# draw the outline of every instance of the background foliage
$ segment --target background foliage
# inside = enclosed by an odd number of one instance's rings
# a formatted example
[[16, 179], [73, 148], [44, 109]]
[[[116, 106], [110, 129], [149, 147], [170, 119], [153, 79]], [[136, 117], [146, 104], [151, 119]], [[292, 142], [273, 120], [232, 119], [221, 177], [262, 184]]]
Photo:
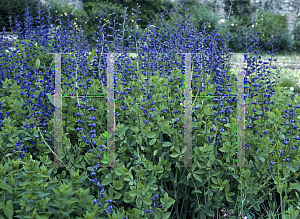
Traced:
[[[137, 2], [140, 6], [141, 14], [137, 15], [138, 20], [131, 21], [133, 11], [127, 11], [127, 16], [125, 26], [129, 30], [124, 32], [124, 37], [128, 38], [134, 31], [135, 26], [137, 25], [141, 34], [144, 31], [149, 21], [153, 19], [155, 25], [159, 25], [159, 14], [164, 12], [165, 23], [172, 20], [173, 21], [184, 12], [183, 8], [188, 5], [192, 15], [190, 19], [199, 30], [203, 29], [205, 23], [207, 33], [215, 29], [224, 38], [224, 28], [221, 26], [226, 24], [219, 21], [219, 16], [212, 4], [203, 5], [201, 1], [191, 0], [185, 0], [174, 2], [167, 0], [151, 0], [143, 1], [121, 0], [83, 0], [84, 4], [83, 9], [77, 9], [73, 6], [50, 0], [50, 7], [40, 4], [42, 11], [48, 15], [48, 9], [52, 16], [51, 21], [52, 24], [58, 24], [58, 19], [62, 16], [70, 15], [70, 20], [78, 25], [83, 31], [90, 45], [94, 47], [97, 43], [97, 37], [94, 33], [98, 31], [97, 26], [100, 22], [104, 23], [115, 22], [116, 26], [122, 27], [124, 21], [122, 16], [124, 12], [124, 7], [133, 8], [137, 8]], [[295, 38], [294, 42], [287, 33], [286, 16], [277, 15], [267, 12], [260, 11], [257, 18], [256, 30], [261, 33], [259, 42], [262, 47], [262, 51], [266, 51], [271, 50], [270, 37], [274, 36], [274, 42], [273, 46], [277, 46], [279, 54], [283, 51], [300, 51], [300, 44], [298, 39], [299, 31], [296, 26], [294, 32]], [[250, 13], [258, 8], [250, 5], [250, 0], [235, 0], [231, 9], [233, 13], [229, 18], [229, 31], [232, 36], [229, 42], [229, 47], [234, 52], [245, 52], [245, 45], [242, 43], [246, 36], [243, 33], [246, 24], [249, 28], [252, 24]], [[0, 25], [1, 31], [4, 26], [10, 31], [9, 22], [9, 16], [15, 17], [20, 14], [21, 27], [24, 28], [24, 23], [25, 3], [22, 1], [14, 0], [8, 1], [4, 0], [0, 0]], [[37, 17], [36, 8], [36, 3], [39, 0], [29, 0], [29, 9]], [[224, 11], [228, 13], [230, 1], [226, 0]], [[113, 35], [112, 29], [105, 29], [107, 34]], [[123, 45], [128, 46], [128, 41], [125, 41]], [[34, 27], [39, 26], [35, 22]], [[66, 24], [66, 20], [62, 23]]]
[[[231, 9], [233, 12], [229, 19], [231, 19], [230, 20], [235, 18], [239, 20], [240, 20], [240, 25], [245, 26], [245, 25], [249, 25], [251, 23], [251, 19], [250, 15], [252, 11], [254, 11], [259, 7], [251, 5], [250, 4], [250, 0], [235, 0], [233, 5], [231, 8]], [[225, 7], [224, 9], [227, 14], [230, 8], [230, 0], [225, 0]]]
[[[4, 0], [0, 0], [0, 28], [1, 32], [4, 27], [5, 27], [7, 32], [10, 31], [9, 18], [10, 15], [13, 21], [18, 15], [18, 21], [22, 23], [21, 27], [24, 28], [24, 24], [22, 24], [26, 21], [24, 20], [25, 8], [25, 1], [15, 0], [8, 0], [10, 1]], [[32, 13], [34, 18], [38, 15], [36, 11], [36, 4], [37, 0], [29, 0], [29, 4], [28, 5], [30, 9], [29, 9]], [[41, 6], [42, 11], [45, 12], [47, 11], [46, 6]], [[38, 26], [34, 24], [34, 27]]]

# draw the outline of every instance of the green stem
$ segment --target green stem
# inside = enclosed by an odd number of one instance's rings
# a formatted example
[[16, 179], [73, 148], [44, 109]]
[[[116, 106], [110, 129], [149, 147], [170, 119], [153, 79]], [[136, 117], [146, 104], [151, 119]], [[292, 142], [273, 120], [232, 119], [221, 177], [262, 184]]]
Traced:
[[281, 184], [281, 180], [279, 178], [279, 159], [280, 155], [279, 153], [278, 142], [277, 145], [277, 150], [279, 157], [278, 155], [277, 164], [278, 169], [277, 176], [278, 181], [280, 192], [280, 196], [281, 208], [283, 219], [284, 217], [284, 215], [282, 203], [282, 193]]
[[[184, 218], [182, 217], [181, 217], [182, 213], [184, 200], [182, 202], [181, 210], [179, 219], [180, 218]], [[187, 186], [185, 186], [185, 191], [187, 191]]]

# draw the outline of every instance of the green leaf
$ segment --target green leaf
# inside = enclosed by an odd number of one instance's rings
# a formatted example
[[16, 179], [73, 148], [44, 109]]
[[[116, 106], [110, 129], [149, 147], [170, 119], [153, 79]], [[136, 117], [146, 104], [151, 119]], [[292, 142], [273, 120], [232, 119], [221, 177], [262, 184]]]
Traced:
[[91, 54], [89, 55], [87, 59], [87, 63], [90, 63], [92, 58], [95, 56], [96, 56], [95, 51], [95, 49], [93, 49]]
[[30, 203], [26, 205], [26, 212], [27, 212], [31, 210], [35, 207], [34, 203]]
[[210, 217], [215, 217], [215, 215], [213, 211], [204, 209], [206, 215]]
[[156, 210], [155, 213], [155, 219], [161, 219], [162, 218], [161, 215], [162, 213], [160, 211]]
[[41, 60], [37, 59], [35, 64], [37, 69], [38, 70], [40, 66], [40, 61]]
[[152, 204], [152, 200], [149, 198], [143, 198], [143, 202], [147, 205], [151, 205]]
[[212, 115], [213, 114], [212, 109], [211, 107], [207, 106], [205, 106], [204, 113], [207, 115]]
[[140, 199], [136, 199], [136, 204], [139, 209], [141, 209], [142, 201]]
[[200, 174], [204, 174], [206, 172], [203, 170], [198, 170], [193, 173]]
[[220, 170], [212, 174], [212, 176], [217, 176], [222, 172]]
[[175, 200], [171, 198], [168, 197], [168, 193], [165, 192], [164, 197], [165, 198], [161, 198], [161, 202], [163, 206], [163, 208], [167, 209], [172, 205], [174, 204]]
[[228, 196], [232, 196], [236, 194], [233, 192], [229, 192], [225, 194]]
[[101, 182], [102, 185], [107, 185], [112, 182], [112, 181], [111, 177], [110, 179], [106, 179], [102, 180], [102, 184]]
[[149, 145], [154, 145], [156, 141], [156, 139], [152, 139], [149, 143]]
[[233, 202], [233, 201], [230, 197], [226, 195], [227, 196], [225, 196], [227, 201], [229, 202]]
[[229, 131], [228, 131], [221, 132], [221, 135], [226, 135], [224, 136], [230, 135], [230, 132]]
[[190, 172], [187, 177], [187, 179], [188, 181], [191, 176]]
[[50, 212], [54, 214], [58, 214], [58, 213], [54, 208], [47, 206], [47, 208]]
[[166, 212], [163, 217], [162, 219], [169, 219], [171, 214], [171, 212]]
[[6, 203], [6, 204], [3, 210], [5, 215], [9, 218], [7, 219], [11, 219], [13, 218], [13, 214], [14, 210], [13, 209], [12, 200], [8, 200]]
[[164, 144], [163, 142], [163, 147], [167, 147], [172, 146], [172, 143], [170, 142], [165, 142]]
[[194, 173], [193, 174], [194, 178], [198, 181], [202, 183], [202, 181], [201, 177]]
[[214, 189], [219, 189], [221, 187], [217, 185], [212, 185], [210, 186]]
[[12, 193], [12, 188], [8, 185], [4, 179], [0, 179], [0, 187], [3, 191], [3, 189], [8, 191]]
[[154, 157], [157, 153], [158, 151], [159, 150], [155, 150], [153, 154]]
[[117, 175], [119, 176], [123, 174], [122, 172], [122, 168], [124, 167], [116, 167], [118, 168], [114, 168], [116, 169], [114, 170]]
[[170, 157], [171, 157], [175, 158], [179, 156], [179, 154], [175, 152], [171, 154]]
[[202, 191], [198, 190], [193, 190], [191, 194], [198, 193], [202, 193]]
[[46, 96], [47, 94], [48, 98], [52, 104], [53, 106], [54, 104], [54, 98], [51, 94], [47, 93]]
[[214, 184], [218, 184], [218, 181], [213, 177], [211, 177], [211, 179]]
[[147, 138], [155, 138], [156, 134], [157, 133], [152, 132], [147, 134]]
[[88, 176], [81, 176], [80, 178], [79, 176], [78, 183], [82, 183], [87, 177], [88, 179]]

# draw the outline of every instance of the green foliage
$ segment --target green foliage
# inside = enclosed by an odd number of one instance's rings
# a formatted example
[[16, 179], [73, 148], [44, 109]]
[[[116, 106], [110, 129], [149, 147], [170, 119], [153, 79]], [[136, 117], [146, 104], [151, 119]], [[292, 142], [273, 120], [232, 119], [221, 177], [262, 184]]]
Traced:
[[[85, 12], [88, 16], [88, 20], [87, 22], [83, 27], [84, 30], [88, 40], [93, 46], [96, 45], [96, 40], [98, 40], [98, 36], [95, 35], [95, 31], [98, 32], [97, 25], [101, 26], [105, 25], [107, 30], [106, 33], [112, 35], [112, 31], [111, 29], [107, 29], [107, 26], [114, 26], [114, 22], [117, 23], [123, 24], [123, 19], [121, 16], [124, 12], [125, 11], [124, 6], [120, 4], [121, 5], [111, 3], [103, 2], [85, 2], [83, 7]], [[122, 29], [121, 26], [117, 25], [116, 24], [115, 29]], [[128, 33], [126, 32], [125, 36], [128, 36]], [[126, 22], [129, 23], [129, 21]]]
[[[240, 25], [245, 26], [245, 25], [249, 25], [251, 23], [251, 19], [250, 15], [252, 11], [254, 11], [259, 7], [251, 6], [250, 4], [250, 0], [235, 0], [234, 3], [234, 5], [232, 5], [231, 9], [233, 12], [234, 13], [230, 16], [230, 20], [233, 18], [235, 18], [241, 21]], [[228, 16], [228, 12], [230, 8], [231, 3], [230, 0], [225, 0], [225, 6], [224, 10], [226, 13], [226, 17]]]
[[[4, 27], [6, 28], [6, 32], [12, 32], [11, 28], [15, 25], [14, 18], [18, 16], [18, 23], [19, 21], [21, 27], [24, 28], [24, 21], [25, 23], [24, 17], [26, 5], [26, 1], [14, 0], [8, 0], [10, 1], [4, 0], [0, 0], [0, 29], [1, 33]], [[31, 13], [32, 17], [36, 17], [38, 16], [36, 6], [37, 8], [37, 0], [28, 0], [28, 4], [29, 10]], [[47, 13], [47, 7], [42, 4], [40, 4], [40, 9], [41, 7], [42, 11]], [[10, 28], [9, 18], [11, 15], [11, 19], [12, 23]], [[34, 23], [33, 26], [35, 27], [39, 25], [39, 24]]]
[[[88, 176], [79, 176], [79, 169], [76, 173], [73, 169], [70, 170], [71, 180], [61, 178], [51, 177], [52, 169], [45, 168], [45, 161], [40, 166], [40, 162], [33, 160], [31, 156], [28, 153], [22, 161], [18, 160], [14, 161], [9, 158], [5, 165], [0, 164], [0, 180], [3, 190], [0, 192], [2, 201], [0, 209], [2, 209], [3, 213], [9, 218], [15, 217], [16, 218], [32, 218], [33, 215], [37, 218], [46, 218], [53, 217], [69, 218], [75, 215], [76, 211], [81, 214], [87, 210], [97, 214], [101, 214], [101, 209], [93, 206], [92, 202], [93, 196], [89, 195], [89, 190], [83, 189], [80, 185]], [[63, 182], [67, 180], [68, 184]]]
[[[270, 45], [267, 44], [271, 42], [270, 38], [274, 35], [278, 35], [279, 34], [284, 36], [282, 37], [285, 41], [280, 42], [285, 44], [282, 46], [287, 46], [288, 43], [286, 41], [289, 38], [284, 39], [287, 35], [284, 35], [285, 32], [289, 32], [287, 30], [287, 25], [286, 15], [283, 16], [270, 13], [265, 13], [261, 12], [258, 16], [257, 22], [257, 26], [255, 29], [256, 32], [260, 32], [260, 38], [259, 40], [261, 44], [263, 52], [268, 50], [271, 51], [272, 49]], [[278, 48], [278, 50], [280, 49], [282, 48]]]
[[[128, 7], [127, 12], [127, 16], [128, 20], [125, 23], [125, 28], [134, 29], [134, 25], [138, 25], [140, 30], [144, 30], [147, 26], [149, 17], [154, 18], [155, 22], [157, 19], [157, 15], [161, 12], [166, 11], [166, 19], [170, 19], [170, 12], [173, 6], [174, 8], [174, 3], [168, 0], [169, 1], [158, 0], [160, 1], [144, 1], [116, 0], [112, 1], [104, 0], [85, 0], [84, 3], [84, 10], [88, 16], [88, 20], [87, 24], [83, 26], [86, 34], [91, 45], [95, 46], [97, 38], [94, 32], [97, 31], [98, 33], [97, 25], [101, 23], [99, 21], [105, 18], [105, 21], [101, 21], [102, 25], [110, 26], [114, 27], [114, 22], [122, 25], [115, 25], [115, 29], [119, 29], [123, 26], [124, 20], [123, 15], [126, 7]], [[131, 17], [133, 12], [136, 14], [136, 12], [132, 11], [131, 8], [137, 9], [137, 2], [140, 6], [141, 14], [136, 17], [142, 20], [133, 23]], [[132, 33], [126, 31], [124, 35], [125, 40], [129, 35], [132, 35]], [[107, 34], [112, 35], [113, 33], [111, 29], [106, 29]], [[128, 46], [128, 42], [124, 41], [124, 46]], [[108, 20], [111, 23], [107, 23]], [[120, 34], [123, 35], [122, 31]]]
[[294, 38], [292, 48], [292, 50], [297, 52], [300, 53], [300, 24], [294, 26], [294, 30], [293, 35], [294, 33]]
[[78, 27], [81, 25], [84, 30], [85, 25], [86, 26], [89, 19], [89, 17], [87, 13], [83, 10], [78, 8], [75, 9], [75, 6], [69, 5], [66, 3], [64, 1], [62, 5], [61, 2], [53, 1], [55, 0], [50, 0], [50, 6], [51, 4], [50, 13], [52, 16], [51, 23], [58, 25], [59, 25], [58, 19], [59, 21], [59, 18], [62, 22], [64, 26], [67, 26], [66, 15], [69, 15], [70, 20], [73, 25], [75, 21]]
[[[195, 4], [190, 5], [190, 13], [192, 13], [191, 20], [198, 30], [203, 30], [204, 22], [206, 27], [205, 30], [208, 33], [216, 29], [218, 30], [220, 27], [218, 17], [216, 14], [216, 12], [212, 11], [212, 10], [208, 5], [204, 5], [199, 3], [195, 3]], [[185, 11], [181, 11], [180, 9], [179, 13], [183, 13]], [[181, 10], [182, 8], [184, 6], [181, 6]]]
[[[128, 7], [128, 13], [130, 14], [134, 12], [134, 11], [130, 10], [133, 8], [136, 9], [138, 4], [140, 5], [141, 13], [138, 17], [139, 18], [142, 20], [138, 23], [141, 25], [141, 28], [146, 28], [148, 24], [147, 21], [149, 17], [153, 17], [154, 14], [159, 14], [159, 13], [164, 11], [165, 9], [163, 0], [150, 0], [146, 1], [142, 0], [135, 1], [131, 0], [125, 0], [119, 1], [115, 0], [117, 1], [113, 1], [116, 5], [118, 1], [123, 7]], [[103, 1], [106, 2], [112, 2], [110, 1]], [[152, 20], [151, 18], [150, 21]]]
[[[222, 132], [217, 132], [212, 129], [220, 126], [221, 122], [214, 119], [213, 115], [215, 111], [213, 99], [207, 98], [193, 102], [193, 115], [196, 120], [191, 126], [198, 129], [193, 137], [193, 163], [199, 167], [175, 167], [175, 165], [183, 164], [185, 155], [184, 138], [173, 125], [176, 121], [180, 128], [184, 125], [184, 109], [182, 103], [184, 87], [180, 85], [184, 77], [181, 70], [171, 69], [173, 81], [160, 77], [160, 70], [151, 71], [155, 76], [142, 75], [143, 69], [134, 69], [143, 54], [139, 54], [139, 59], [134, 59], [128, 62], [131, 66], [127, 69], [131, 74], [126, 76], [132, 90], [126, 96], [117, 92], [115, 99], [120, 101], [115, 102], [116, 115], [115, 138], [116, 164], [124, 167], [109, 168], [101, 166], [96, 170], [96, 177], [106, 190], [105, 200], [112, 199], [114, 208], [108, 218], [138, 218], [145, 217], [145, 209], [153, 209], [152, 218], [191, 218], [191, 214], [203, 218], [216, 216], [215, 211], [224, 207], [236, 208], [241, 204], [248, 212], [252, 207], [256, 210], [270, 192], [268, 188], [273, 178], [276, 190], [280, 189], [279, 183], [286, 179], [274, 177], [274, 173], [268, 168], [270, 160], [276, 159], [279, 164], [278, 169], [284, 177], [297, 179], [299, 167], [294, 162], [287, 165], [281, 164], [283, 158], [278, 156], [277, 148], [285, 148], [283, 144], [274, 140], [278, 136], [283, 137], [283, 133], [291, 129], [284, 125], [284, 112], [279, 109], [288, 107], [286, 94], [292, 94], [278, 86], [274, 88], [276, 95], [270, 96], [270, 102], [274, 102], [269, 111], [264, 111], [264, 116], [269, 116], [262, 124], [269, 134], [262, 138], [257, 137], [260, 127], [257, 121], [251, 123], [254, 127], [246, 132], [245, 143], [252, 145], [246, 152], [247, 161], [245, 165], [250, 165], [252, 169], [228, 167], [235, 163], [236, 152], [235, 143], [237, 118], [233, 115], [229, 116]], [[105, 152], [98, 149], [82, 140], [88, 124], [93, 121], [86, 120], [85, 131], [76, 131], [76, 113], [81, 112], [87, 118], [95, 117], [97, 138], [96, 145], [106, 145], [107, 141], [106, 133], [107, 124], [105, 116], [107, 109], [103, 99], [91, 100], [89, 106], [98, 109], [94, 111], [84, 112], [73, 105], [77, 101], [85, 105], [83, 100], [63, 99], [62, 119], [64, 132], [62, 138], [62, 161], [70, 167], [63, 168], [50, 168], [45, 165], [53, 164], [52, 143], [47, 143], [42, 135], [37, 118], [27, 116], [33, 114], [32, 103], [26, 108], [22, 105], [27, 102], [27, 96], [20, 95], [21, 85], [6, 78], [2, 83], [0, 95], [3, 111], [11, 113], [9, 118], [4, 118], [0, 133], [0, 188], [0, 214], [10, 218], [104, 218], [103, 210], [92, 202], [99, 197], [99, 187], [89, 184], [90, 173], [101, 160], [98, 156], [105, 158]], [[53, 64], [53, 57], [41, 53], [22, 57], [35, 70], [44, 71]], [[141, 112], [140, 107], [149, 107], [148, 103], [143, 103], [142, 87], [146, 87], [145, 81], [154, 86], [151, 94], [155, 109], [151, 118]], [[28, 144], [28, 151], [23, 160], [16, 159], [21, 151], [13, 152], [14, 148], [20, 137]], [[99, 90], [102, 82], [94, 78], [90, 82], [89, 95], [105, 95], [105, 89]], [[32, 42], [28, 40], [24, 40], [28, 48], [20, 48], [21, 53], [27, 49], [30, 54], [49, 49]], [[29, 92], [33, 95], [38, 96], [41, 90], [43, 75], [37, 75], [30, 83], [37, 86]], [[53, 139], [54, 119], [41, 115], [48, 123], [46, 138]], [[45, 107], [53, 107], [53, 96], [47, 93], [40, 97]], [[299, 183], [290, 183], [289, 188], [285, 191], [286, 197], [299, 189]], [[68, 57], [62, 64], [62, 72], [74, 61], [74, 57]], [[88, 58], [88, 66], [95, 55], [95, 62], [100, 61], [101, 56], [94, 51]], [[215, 86], [211, 84], [205, 87], [202, 94], [214, 93]], [[74, 86], [67, 89], [63, 86], [63, 96], [76, 92]], [[290, 160], [299, 160], [297, 151], [288, 151]], [[291, 218], [300, 213], [290, 207], [286, 213]], [[115, 89], [125, 91], [129, 84], [117, 83]], [[160, 201], [156, 200], [156, 205], [161, 204], [161, 208], [153, 207], [151, 197], [159, 196]], [[178, 114], [161, 114], [160, 110], [169, 108], [171, 112], [177, 110]], [[236, 90], [235, 77], [230, 77], [227, 83], [233, 83], [232, 90]], [[223, 141], [211, 142], [206, 137], [215, 137]], [[223, 101], [232, 110], [236, 103]], [[206, 81], [215, 79], [215, 75], [206, 75]], [[158, 54], [158, 65], [166, 64]], [[253, 105], [246, 105], [244, 110], [251, 112]], [[34, 124], [36, 127], [25, 129], [24, 124]], [[263, 112], [259, 109], [251, 115], [258, 116]], [[80, 86], [77, 93], [82, 94], [86, 91]], [[107, 209], [109, 204], [102, 200], [103, 208]], [[281, 133], [276, 133], [277, 126], [283, 127]], [[224, 114], [219, 114], [219, 120], [225, 119]], [[299, 144], [295, 139], [291, 139], [293, 145]], [[167, 102], [163, 95], [175, 102]], [[122, 106], [128, 107], [126, 111], [120, 110]], [[132, 158], [132, 154], [140, 156], [138, 159]], [[295, 103], [300, 101], [300, 97], [295, 97]], [[299, 123], [300, 118], [295, 117], [295, 122]], [[15, 70], [6, 73], [12, 76]], [[67, 78], [62, 73], [62, 82]], [[147, 125], [142, 120], [150, 120]], [[132, 76], [139, 76], [136, 81]], [[240, 191], [248, 198], [243, 198]], [[197, 94], [193, 89], [193, 97]], [[260, 93], [253, 90], [254, 95]], [[179, 209], [184, 204], [185, 209]], [[158, 186], [163, 187], [162, 192]], [[122, 66], [118, 70], [124, 70]], [[195, 83], [201, 84], [200, 80]]]

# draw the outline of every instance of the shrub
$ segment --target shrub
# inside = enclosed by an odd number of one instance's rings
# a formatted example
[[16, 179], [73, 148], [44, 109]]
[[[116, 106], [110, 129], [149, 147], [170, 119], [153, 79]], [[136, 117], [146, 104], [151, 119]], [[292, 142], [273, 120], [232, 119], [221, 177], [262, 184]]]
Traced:
[[[287, 32], [287, 24], [286, 15], [283, 16], [274, 14], [267, 12], [269, 13], [260, 12], [258, 16], [256, 28], [256, 30], [260, 32], [260, 36], [259, 40], [261, 44], [263, 52], [264, 51], [268, 51], [272, 50], [272, 46], [267, 43], [270, 43], [271, 39], [272, 36], [281, 33]], [[284, 37], [280, 37], [279, 40], [283, 40], [281, 42], [286, 44], [283, 46], [287, 46], [286, 39], [283, 38], [287, 36], [288, 35], [284, 35]], [[278, 52], [281, 49], [283, 48], [278, 48]], [[279, 45], [279, 42], [277, 42], [277, 45]]]
[[296, 52], [300, 53], [300, 24], [294, 26], [294, 30], [293, 35], [294, 33], [294, 38], [292, 46], [292, 50]]

